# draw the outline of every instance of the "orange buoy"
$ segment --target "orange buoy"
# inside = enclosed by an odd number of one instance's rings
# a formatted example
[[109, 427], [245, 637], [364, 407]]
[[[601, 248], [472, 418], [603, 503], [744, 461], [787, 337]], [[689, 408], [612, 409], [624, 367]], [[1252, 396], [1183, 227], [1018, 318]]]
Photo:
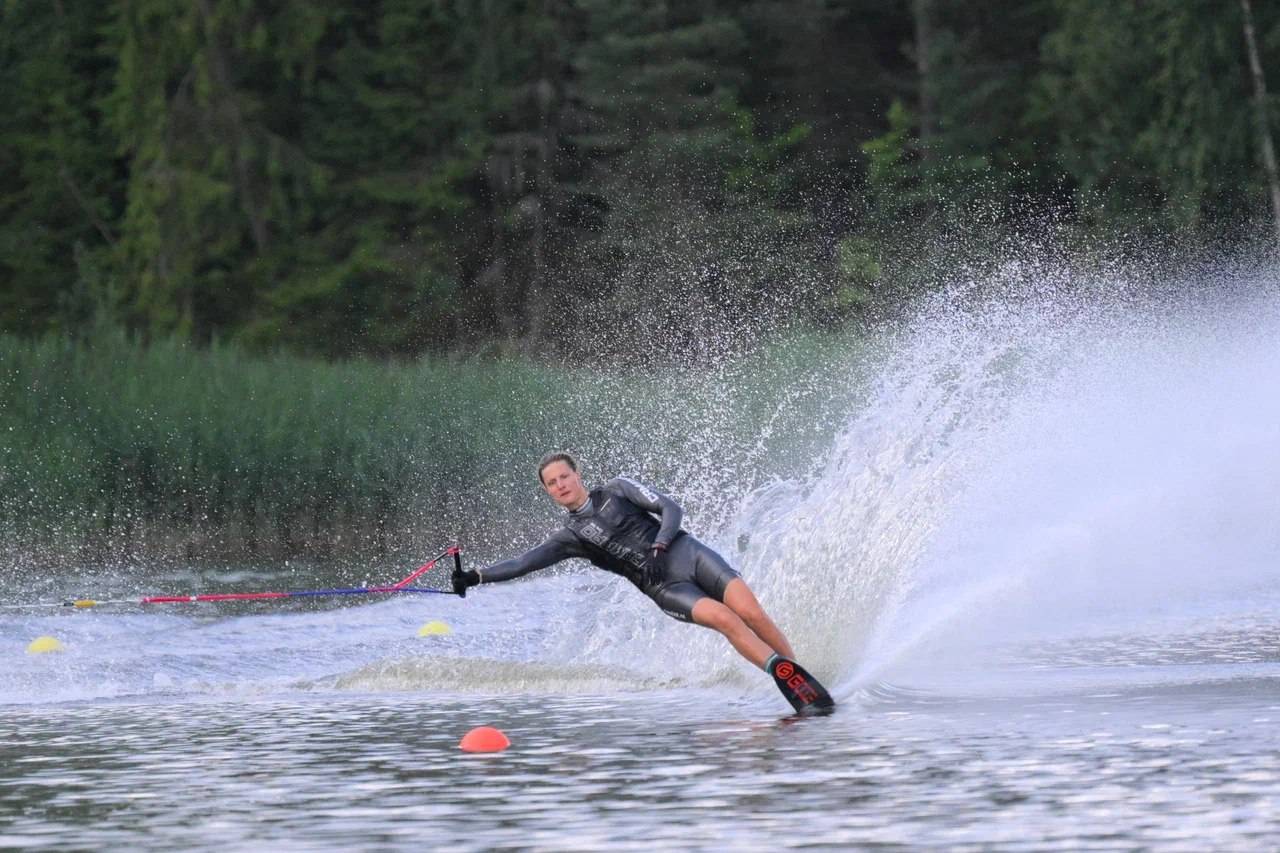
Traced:
[[468, 752], [500, 752], [510, 746], [510, 742], [506, 735], [500, 730], [489, 726], [482, 726], [473, 729], [466, 734], [459, 743], [459, 749]]

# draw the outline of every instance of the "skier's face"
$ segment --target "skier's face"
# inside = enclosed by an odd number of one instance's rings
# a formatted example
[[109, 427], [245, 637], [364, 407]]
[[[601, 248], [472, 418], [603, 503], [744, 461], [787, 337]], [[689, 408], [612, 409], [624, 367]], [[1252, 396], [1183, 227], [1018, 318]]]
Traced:
[[559, 505], [567, 509], [574, 509], [582, 505], [587, 500], [587, 493], [578, 472], [574, 471], [566, 462], [556, 461], [546, 466], [541, 473], [542, 483], [549, 496]]

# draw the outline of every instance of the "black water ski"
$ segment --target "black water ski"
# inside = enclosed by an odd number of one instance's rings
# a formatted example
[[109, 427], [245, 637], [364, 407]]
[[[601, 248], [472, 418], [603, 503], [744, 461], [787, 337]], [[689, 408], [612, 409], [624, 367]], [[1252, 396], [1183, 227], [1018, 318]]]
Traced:
[[797, 663], [779, 655], [774, 655], [767, 663], [767, 670], [774, 679], [779, 689], [798, 714], [804, 716], [825, 715], [834, 711], [835, 703], [822, 685], [809, 673]]

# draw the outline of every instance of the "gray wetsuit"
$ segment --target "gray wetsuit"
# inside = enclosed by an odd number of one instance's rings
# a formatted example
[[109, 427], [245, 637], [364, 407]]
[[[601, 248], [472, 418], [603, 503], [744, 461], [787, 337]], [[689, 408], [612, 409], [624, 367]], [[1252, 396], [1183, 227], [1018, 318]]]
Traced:
[[[590, 492], [586, 504], [567, 515], [564, 526], [525, 554], [493, 565], [479, 572], [481, 584], [510, 580], [570, 558], [585, 558], [596, 566], [619, 575], [633, 583], [671, 617], [691, 622], [693, 605], [707, 595], [722, 603], [727, 585], [740, 575], [715, 551], [680, 528], [684, 511], [670, 498], [628, 478], [616, 478]], [[659, 573], [649, 556], [654, 544], [667, 545], [667, 571]]]

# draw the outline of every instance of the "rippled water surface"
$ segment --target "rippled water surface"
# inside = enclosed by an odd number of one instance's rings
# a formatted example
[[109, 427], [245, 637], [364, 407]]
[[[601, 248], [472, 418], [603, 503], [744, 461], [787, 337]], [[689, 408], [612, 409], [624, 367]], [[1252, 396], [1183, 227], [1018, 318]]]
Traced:
[[[6, 710], [0, 790], [0, 845], [7, 848], [202, 849], [305, 848], [575, 848], [883, 846], [889, 847], [1123, 849], [1147, 845], [1171, 849], [1273, 849], [1280, 834], [1280, 708], [1271, 685], [1180, 697], [1085, 697], [988, 705], [886, 698], [850, 703], [831, 719], [788, 720], [707, 690], [640, 695], [491, 697], [417, 696], [275, 697], [220, 701], [72, 706]], [[501, 755], [467, 755], [456, 749], [458, 738], [473, 722], [498, 725], [514, 743]]]
[[[1274, 849], [1280, 832], [1280, 656], [1272, 635], [1171, 634], [1169, 655], [1119, 637], [1049, 643], [988, 654], [980, 665], [929, 657], [897, 672], [898, 682], [842, 687], [840, 710], [829, 718], [795, 719], [764, 679], [715, 646], [705, 654], [697, 644], [710, 634], [674, 623], [673, 647], [635, 646], [635, 666], [519, 661], [519, 643], [508, 658], [485, 656], [520, 607], [546, 610], [582, 585], [569, 576], [527, 583], [519, 603], [487, 590], [466, 604], [448, 598], [430, 612], [455, 624], [453, 636], [418, 639], [412, 629], [423, 608], [410, 600], [316, 612], [235, 616], [79, 613], [4, 622], [22, 634], [59, 631], [69, 644], [61, 655], [14, 655], [18, 633], [3, 632], [11, 666], [0, 682], [0, 847], [8, 849], [423, 849], [585, 849], [853, 847], [968, 849]], [[513, 744], [503, 753], [473, 756], [457, 749], [462, 734], [480, 724], [500, 727]], [[700, 679], [677, 661], [681, 649], [712, 665]], [[524, 623], [530, 638], [551, 633], [537, 620]], [[154, 632], [138, 639], [139, 625], [150, 618]]]

